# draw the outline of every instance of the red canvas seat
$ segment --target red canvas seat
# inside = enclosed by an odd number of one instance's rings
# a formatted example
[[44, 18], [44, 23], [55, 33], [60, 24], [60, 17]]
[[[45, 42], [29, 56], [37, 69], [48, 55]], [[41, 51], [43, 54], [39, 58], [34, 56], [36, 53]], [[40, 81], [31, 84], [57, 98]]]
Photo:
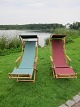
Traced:
[[[51, 58], [50, 56], [51, 59], [53, 71], [53, 75], [54, 74], [56, 78], [76, 78], [77, 77], [76, 74], [72, 68], [73, 67], [68, 66], [66, 59], [66, 57], [63, 46], [64, 45], [64, 41], [63, 40], [64, 36], [62, 35], [54, 35], [53, 34], [52, 38], [51, 42], [52, 40], [51, 44], [52, 48], [51, 49], [52, 53], [51, 54]], [[55, 36], [55, 38], [53, 37]], [[59, 38], [56, 38], [57, 37]]]
[[68, 67], [68, 66], [65, 59], [63, 50], [63, 46], [62, 39], [54, 39], [56, 40], [52, 40], [52, 56], [54, 60], [55, 64], [54, 62], [55, 66], [56, 67]]
[[66, 78], [71, 77], [74, 75], [75, 75], [75, 73], [72, 68], [68, 67], [69, 68], [55, 68], [56, 77], [60, 78], [59, 77], [61, 78], [62, 77]]

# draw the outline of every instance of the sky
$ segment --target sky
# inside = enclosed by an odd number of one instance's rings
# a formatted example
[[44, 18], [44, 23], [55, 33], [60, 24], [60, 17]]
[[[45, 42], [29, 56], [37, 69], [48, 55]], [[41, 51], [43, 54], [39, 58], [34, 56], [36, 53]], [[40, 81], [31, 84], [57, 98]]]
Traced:
[[72, 24], [74, 22], [80, 22], [80, 0], [0, 0], [0, 24], [4, 25], [5, 24], [33, 24], [37, 23], [35, 24], [42, 23], [57, 23], [62, 24], [64, 25], [68, 23]]

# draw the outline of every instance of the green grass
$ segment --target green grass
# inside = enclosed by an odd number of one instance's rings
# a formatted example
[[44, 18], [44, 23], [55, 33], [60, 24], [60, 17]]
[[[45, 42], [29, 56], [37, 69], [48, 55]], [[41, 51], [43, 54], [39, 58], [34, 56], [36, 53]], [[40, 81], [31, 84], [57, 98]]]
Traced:
[[79, 93], [80, 89], [80, 47], [79, 45], [80, 41], [80, 37], [78, 38], [76, 38], [73, 43], [68, 43], [66, 47], [66, 52], [68, 56], [72, 59], [72, 61], [71, 65], [76, 73], [78, 73], [78, 78], [76, 79], [57, 79], [53, 78], [52, 73], [52, 71], [49, 56], [50, 58], [50, 50], [49, 46], [43, 48], [39, 48], [39, 53], [38, 57], [39, 57], [38, 61], [37, 70], [38, 70], [36, 76], [36, 81], [35, 83], [25, 82], [16, 82], [16, 80], [12, 79], [8, 79], [8, 73], [12, 71], [15, 66], [15, 62], [16, 58], [21, 54], [19, 53], [15, 53], [8, 55], [4, 56], [0, 56], [0, 107], [36, 107], [57, 107], [63, 103], [64, 103], [69, 99], [70, 99], [75, 95]]

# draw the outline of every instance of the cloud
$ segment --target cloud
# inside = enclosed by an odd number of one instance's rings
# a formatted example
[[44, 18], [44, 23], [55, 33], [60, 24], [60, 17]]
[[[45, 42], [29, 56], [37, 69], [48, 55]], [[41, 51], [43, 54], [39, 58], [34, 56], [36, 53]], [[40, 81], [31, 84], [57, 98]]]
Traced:
[[80, 8], [80, 0], [12, 0], [14, 1], [8, 0], [0, 0], [0, 24], [18, 24], [35, 23], [56, 23], [56, 22], [64, 24], [69, 23], [67, 22], [72, 23], [74, 21], [80, 21], [80, 14], [79, 16]]

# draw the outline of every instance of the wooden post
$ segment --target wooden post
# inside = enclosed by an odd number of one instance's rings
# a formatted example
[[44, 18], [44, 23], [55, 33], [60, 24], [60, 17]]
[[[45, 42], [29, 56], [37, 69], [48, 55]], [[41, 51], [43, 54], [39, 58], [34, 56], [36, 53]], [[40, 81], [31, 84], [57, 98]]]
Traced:
[[38, 37], [37, 39], [37, 46], [36, 53], [36, 57], [38, 57]]

